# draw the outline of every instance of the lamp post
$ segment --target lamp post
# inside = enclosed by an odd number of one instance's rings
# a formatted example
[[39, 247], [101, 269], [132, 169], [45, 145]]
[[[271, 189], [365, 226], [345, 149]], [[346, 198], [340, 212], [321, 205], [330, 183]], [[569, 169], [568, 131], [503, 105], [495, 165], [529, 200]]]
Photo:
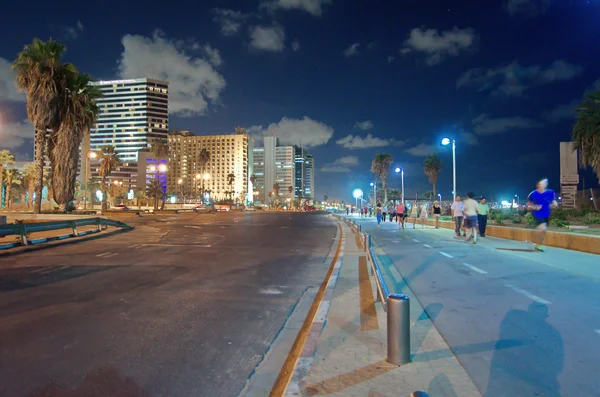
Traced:
[[[91, 152], [88, 152], [86, 158], [85, 177], [84, 181], [85, 185], [85, 192], [84, 209], [87, 209], [87, 195], [89, 188], [88, 184], [89, 185], [91, 173], [91, 159], [95, 159], [97, 157], [97, 153], [93, 151], [89, 151]], [[90, 190], [91, 207], [93, 210], [93, 199], [91, 191]]]
[[370, 185], [371, 186], [373, 187], [374, 194], [374, 198], [373, 205], [375, 206], [377, 202], [377, 197], [376, 192], [377, 194], [376, 182], [371, 182]]
[[[353, 192], [353, 197], [355, 198], [356, 202], [356, 207], [358, 210], [358, 199], [362, 197], [363, 195], [363, 191], [360, 189], [354, 189]], [[361, 202], [362, 204], [362, 200], [361, 198]]]
[[519, 198], [519, 195], [517, 194], [515, 194], [516, 202], [517, 210], [519, 206], [519, 200], [520, 202]]
[[437, 195], [439, 198], [440, 204], [441, 206], [442, 199], [442, 195], [438, 193]]
[[404, 169], [399, 167], [396, 167], [395, 170], [396, 173], [401, 173], [401, 188], [402, 202], [404, 205], [405, 199], [404, 180]]
[[203, 199], [207, 198], [205, 197], [206, 191], [204, 181], [208, 181], [210, 178], [210, 174], [206, 173], [203, 175], [202, 188], [202, 197]]
[[456, 147], [456, 141], [447, 137], [444, 137], [441, 142], [443, 146], [446, 146], [452, 143], [453, 166], [453, 196], [455, 202], [456, 196], [456, 155], [455, 151]]

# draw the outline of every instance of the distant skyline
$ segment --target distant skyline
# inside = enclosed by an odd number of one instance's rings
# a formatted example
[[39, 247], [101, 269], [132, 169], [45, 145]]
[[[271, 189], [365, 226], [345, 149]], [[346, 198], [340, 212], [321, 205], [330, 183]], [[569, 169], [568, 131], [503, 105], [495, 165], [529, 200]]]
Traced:
[[[10, 64], [21, 49], [35, 37], [46, 40], [51, 37], [67, 45], [65, 60], [99, 80], [150, 77], [170, 82], [169, 128], [186, 129], [200, 135], [234, 133], [235, 126], [243, 126], [259, 142], [263, 134], [277, 134], [282, 144], [304, 145], [315, 157], [316, 199], [326, 196], [351, 203], [351, 191], [357, 187], [367, 191], [371, 182], [370, 163], [376, 153], [388, 151], [405, 171], [407, 198], [432, 190], [421, 165], [428, 154], [437, 153], [444, 167], [437, 186], [444, 199], [452, 194], [452, 152], [438, 144], [444, 135], [457, 139], [457, 187], [462, 195], [468, 190], [494, 197], [529, 194], [539, 177], [549, 177], [551, 187], [559, 191], [559, 142], [569, 140], [576, 106], [588, 91], [600, 89], [600, 53], [598, 49], [600, 2], [593, 0], [498, 0], [481, 2], [426, 0], [416, 3], [321, 0], [209, 0], [199, 3], [136, 1], [120, 4], [117, 12], [99, 16], [97, 5], [63, 2], [59, 5], [43, 2], [5, 4], [0, 32], [0, 147], [12, 150], [20, 161], [32, 159], [33, 131], [25, 112], [25, 96], [15, 90]], [[582, 171], [586, 187], [598, 186], [598, 179], [590, 170]], [[391, 173], [388, 182], [393, 189], [400, 186], [399, 178]]]

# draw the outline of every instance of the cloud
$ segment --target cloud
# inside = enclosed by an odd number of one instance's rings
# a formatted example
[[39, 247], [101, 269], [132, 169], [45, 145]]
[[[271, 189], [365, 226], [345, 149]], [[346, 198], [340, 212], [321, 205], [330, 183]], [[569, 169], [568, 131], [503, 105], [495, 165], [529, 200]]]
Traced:
[[3, 58], [0, 58], [0, 101], [15, 102], [25, 102], [26, 100], [25, 94], [18, 91], [16, 84], [15, 75], [11, 67], [11, 63]]
[[388, 63], [392, 63], [395, 59], [396, 58], [392, 56], [388, 56], [387, 59]]
[[479, 141], [476, 135], [473, 134], [468, 132], [462, 131], [459, 135], [461, 141], [465, 143], [470, 146], [478, 145]]
[[548, 10], [554, 1], [555, 0], [508, 0], [506, 4], [506, 9], [509, 14], [513, 16], [516, 15], [522, 15], [531, 17], [536, 16], [545, 12]]
[[333, 164], [338, 165], [355, 166], [359, 164], [359, 160], [357, 156], [347, 156], [336, 159]]
[[203, 46], [203, 50], [208, 60], [212, 65], [216, 67], [220, 66], [223, 62], [220, 53], [217, 49], [212, 48], [210, 44], [207, 44]]
[[384, 139], [375, 137], [369, 133], [366, 137], [362, 137], [358, 135], [349, 135], [343, 138], [336, 141], [336, 145], [337, 144], [347, 149], [365, 149], [382, 147], [393, 146], [400, 146], [405, 145], [403, 141], [393, 139]]
[[221, 33], [225, 36], [232, 36], [238, 33], [244, 22], [248, 20], [253, 14], [245, 14], [239, 11], [232, 10], [226, 9], [214, 8], [211, 12], [215, 15], [213, 20], [221, 25]]
[[498, 134], [505, 132], [509, 130], [538, 128], [542, 125], [537, 121], [519, 116], [511, 117], [507, 117], [492, 119], [486, 114], [482, 114], [472, 120], [473, 127], [476, 134], [486, 136]]
[[358, 55], [359, 54], [359, 50], [358, 49], [360, 45], [360, 43], [355, 43], [353, 44], [342, 52], [343, 56], [347, 58]]
[[504, 163], [512, 166], [516, 168], [525, 167], [529, 167], [536, 164], [547, 164], [549, 160], [548, 159], [557, 156], [553, 153], [545, 153], [535, 152], [533, 153], [523, 154], [515, 158], [505, 160]]
[[368, 120], [367, 121], [357, 122], [356, 123], [354, 127], [355, 128], [363, 130], [369, 130], [373, 128], [374, 126], [372, 121]]
[[300, 45], [299, 41], [296, 40], [292, 42], [292, 48], [294, 52], [296, 52], [300, 49]]
[[272, 10], [282, 9], [285, 10], [290, 10], [295, 9], [304, 11], [309, 13], [314, 16], [318, 17], [322, 15], [323, 9], [325, 5], [331, 4], [332, 0], [268, 0], [262, 2], [260, 6]]
[[84, 31], [84, 27], [81, 21], [78, 20], [75, 26], [71, 27], [70, 26], [65, 28], [65, 35], [67, 39], [75, 39]]
[[424, 29], [416, 28], [411, 31], [409, 38], [405, 41], [404, 46], [399, 53], [406, 54], [413, 51], [422, 52], [427, 54], [426, 64], [430, 66], [438, 64], [448, 57], [454, 56], [458, 56], [460, 52], [474, 49], [478, 38], [474, 30], [470, 28], [464, 29], [459, 29], [456, 27], [450, 30], [440, 32], [436, 29]]
[[252, 136], [261, 138], [266, 135], [274, 135], [278, 137], [281, 144], [286, 145], [301, 145], [306, 148], [318, 146], [325, 144], [330, 140], [334, 132], [333, 128], [323, 123], [305, 116], [301, 119], [295, 119], [284, 117], [277, 123], [272, 123], [266, 128], [259, 126], [252, 126], [246, 129], [247, 133]]
[[592, 93], [590, 92], [600, 91], [600, 79], [599, 79], [593, 83], [585, 90], [585, 94]]
[[583, 67], [561, 60], [556, 60], [552, 64], [545, 68], [539, 65], [527, 66], [522, 66], [516, 61], [508, 65], [489, 69], [475, 68], [464, 73], [457, 81], [457, 88], [468, 87], [474, 88], [480, 92], [490, 92], [494, 95], [515, 96], [522, 96], [524, 92], [533, 85], [540, 85], [569, 80], [577, 76], [583, 71]]
[[336, 159], [332, 164], [325, 164], [321, 169], [322, 172], [343, 173], [351, 172], [349, 166], [355, 166], [359, 164], [359, 160], [357, 156], [347, 156]]
[[567, 119], [574, 119], [576, 115], [576, 108], [581, 104], [581, 100], [574, 100], [567, 104], [559, 105], [550, 110], [543, 113], [542, 116], [543, 119], [551, 123], [557, 123]]
[[418, 157], [425, 157], [436, 153], [440, 151], [440, 147], [436, 145], [422, 143], [414, 147], [408, 149], [405, 151], [411, 155]]
[[3, 149], [16, 149], [22, 146], [26, 140], [32, 140], [34, 137], [34, 129], [29, 120], [26, 119], [19, 122], [13, 122], [0, 120], [0, 143]]
[[284, 50], [285, 46], [285, 33], [283, 28], [279, 26], [273, 26], [269, 27], [261, 26], [255, 26], [250, 29], [250, 34], [251, 38], [250, 47], [257, 50], [275, 52], [280, 52]]
[[322, 172], [335, 173], [349, 173], [351, 172], [350, 168], [342, 166], [324, 165], [321, 169]]
[[124, 49], [118, 64], [120, 78], [139, 78], [144, 77], [153, 78], [169, 82], [169, 112], [180, 116], [187, 117], [202, 114], [206, 111], [209, 102], [214, 103], [218, 101], [220, 95], [226, 84], [225, 79], [218, 73], [207, 59], [190, 56], [188, 52], [196, 51], [201, 47], [197, 43], [189, 45], [178, 41], [172, 41], [166, 38], [162, 32], [156, 31], [151, 38], [138, 35], [127, 35], [122, 38], [122, 42]]

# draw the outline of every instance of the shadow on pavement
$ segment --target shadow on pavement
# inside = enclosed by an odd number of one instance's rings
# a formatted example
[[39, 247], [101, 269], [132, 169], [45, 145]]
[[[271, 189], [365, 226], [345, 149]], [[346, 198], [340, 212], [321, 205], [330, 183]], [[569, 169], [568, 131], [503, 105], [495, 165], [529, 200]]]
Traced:
[[27, 397], [103, 397], [107, 396], [114, 397], [151, 397], [151, 395], [136, 384], [132, 378], [121, 377], [117, 371], [111, 367], [104, 367], [89, 373], [85, 376], [81, 385], [76, 389], [70, 389], [62, 388], [57, 385], [52, 383], [35, 390], [25, 396]]
[[88, 275], [113, 269], [120, 266], [44, 266], [44, 267], [0, 269], [0, 293], [7, 292], [40, 286], [71, 279]]
[[438, 374], [430, 383], [428, 387], [427, 393], [431, 396], [459, 397], [454, 390], [450, 381], [448, 377], [444, 374]]
[[325, 395], [334, 394], [382, 375], [390, 371], [399, 368], [395, 365], [392, 365], [383, 360], [338, 376], [337, 376], [309, 386], [305, 389], [308, 396]]
[[[548, 305], [533, 302], [529, 307], [527, 311], [514, 309], [508, 312], [500, 325], [499, 341], [495, 348], [491, 363], [490, 373], [485, 397], [503, 397], [508, 393], [512, 395], [533, 396], [556, 397], [561, 396], [558, 376], [563, 372], [564, 350], [563, 341], [559, 332], [546, 321], [548, 314]], [[504, 349], [500, 343], [505, 340], [527, 340], [530, 342], [515, 349]], [[512, 394], [508, 390], [513, 390]]]

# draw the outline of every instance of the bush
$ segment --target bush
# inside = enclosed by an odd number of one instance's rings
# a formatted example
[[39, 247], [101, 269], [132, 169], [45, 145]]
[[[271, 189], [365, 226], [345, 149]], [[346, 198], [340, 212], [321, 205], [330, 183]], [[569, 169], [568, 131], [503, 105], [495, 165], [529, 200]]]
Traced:
[[503, 222], [505, 218], [504, 214], [501, 212], [500, 212], [495, 215], [495, 222], [499, 225], [503, 225]]
[[526, 223], [530, 226], [536, 226], [536, 221], [532, 214], [532, 213], [528, 212], [525, 216]]
[[600, 216], [599, 214], [590, 212], [586, 214], [583, 221], [585, 225], [600, 224]]
[[551, 218], [550, 220], [550, 224], [559, 228], [564, 228], [570, 225], [569, 221], [564, 220], [560, 219], [556, 219]]
[[512, 223], [514, 224], [518, 224], [522, 223], [522, 217], [519, 215], [515, 215], [512, 219]]

